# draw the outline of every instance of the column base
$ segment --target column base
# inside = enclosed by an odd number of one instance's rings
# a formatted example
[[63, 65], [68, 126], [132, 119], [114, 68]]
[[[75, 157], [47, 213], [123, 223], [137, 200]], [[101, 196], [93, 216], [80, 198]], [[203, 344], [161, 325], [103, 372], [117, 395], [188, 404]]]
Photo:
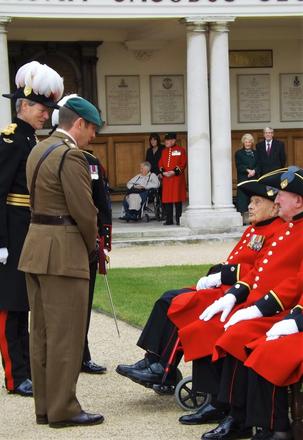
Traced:
[[196, 233], [231, 232], [238, 228], [243, 226], [242, 215], [234, 209], [236, 208], [225, 209], [227, 208], [220, 209], [216, 208], [217, 209], [209, 208], [208, 209], [202, 208], [192, 208], [188, 207], [184, 213], [181, 218], [181, 225], [189, 228]]

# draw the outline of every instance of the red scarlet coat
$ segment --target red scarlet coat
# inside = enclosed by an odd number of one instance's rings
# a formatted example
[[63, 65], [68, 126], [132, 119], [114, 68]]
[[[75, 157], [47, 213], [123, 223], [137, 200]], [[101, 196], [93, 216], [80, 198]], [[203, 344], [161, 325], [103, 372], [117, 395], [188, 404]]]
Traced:
[[160, 171], [164, 172], [169, 171], [175, 171], [177, 174], [171, 177], [163, 176], [162, 203], [168, 203], [181, 202], [186, 200], [186, 187], [184, 170], [185, 170], [187, 163], [186, 150], [182, 147], [176, 145], [172, 147], [166, 147], [162, 152], [161, 157], [159, 161], [159, 167]]
[[[262, 253], [255, 263], [254, 268], [240, 280], [252, 289], [245, 301], [235, 307], [229, 317], [237, 310], [253, 305], [261, 299], [265, 304], [273, 302], [278, 312], [290, 309], [298, 300], [298, 283], [297, 272], [299, 271], [302, 258], [303, 232], [303, 218], [286, 224], [275, 233], [268, 244], [266, 255]], [[212, 354], [214, 346], [217, 341], [216, 350], [214, 354], [214, 361], [226, 351], [242, 361], [246, 359], [245, 345], [252, 340], [261, 336], [277, 321], [284, 318], [287, 312], [277, 314], [273, 312], [273, 316], [240, 322], [230, 327], [225, 333], [224, 324], [220, 322], [220, 313], [207, 322], [197, 319], [179, 330], [179, 334], [184, 351], [185, 360], [192, 360]], [[224, 338], [224, 345], [220, 344]], [[221, 336], [220, 343], [217, 339]]]
[[291, 335], [284, 336], [274, 340], [265, 341], [265, 336], [252, 344], [249, 344], [249, 348], [256, 347], [245, 362], [245, 366], [251, 368], [270, 382], [278, 386], [286, 386], [298, 382], [303, 376], [303, 332], [299, 332]]
[[[248, 344], [247, 348], [252, 351], [244, 365], [251, 368], [267, 380], [277, 386], [286, 386], [298, 382], [303, 376], [303, 335], [302, 326], [297, 325], [301, 331], [297, 333], [280, 337], [277, 339], [266, 341], [266, 335]], [[293, 314], [295, 319], [300, 318], [302, 323], [303, 313], [303, 294], [298, 305], [294, 308], [300, 312], [297, 315]]]
[[[252, 269], [255, 261], [261, 254], [266, 253], [267, 249], [270, 245], [270, 240], [276, 231], [281, 228], [284, 223], [279, 217], [269, 223], [261, 225], [250, 226], [246, 228], [239, 241], [230, 253], [227, 259], [224, 263], [222, 273], [223, 280], [223, 273], [225, 268], [229, 270], [234, 279], [230, 284], [223, 284], [219, 287], [182, 294], [173, 299], [172, 303], [168, 311], [168, 315], [172, 322], [180, 329], [196, 320], [204, 309], [225, 293], [230, 287], [230, 285], [237, 281]], [[251, 248], [251, 242], [255, 235], [264, 237], [263, 247], [259, 250]]]

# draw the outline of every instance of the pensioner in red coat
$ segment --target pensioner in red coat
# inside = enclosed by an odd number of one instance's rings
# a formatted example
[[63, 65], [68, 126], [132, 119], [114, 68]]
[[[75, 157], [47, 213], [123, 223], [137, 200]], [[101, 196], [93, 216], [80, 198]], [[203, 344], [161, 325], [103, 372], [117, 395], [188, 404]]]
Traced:
[[161, 157], [159, 161], [159, 168], [161, 172], [174, 171], [176, 174], [170, 177], [163, 176], [162, 203], [170, 203], [181, 202], [186, 201], [186, 187], [185, 176], [184, 172], [187, 164], [186, 150], [182, 147], [176, 145], [171, 147], [166, 147], [162, 152]]

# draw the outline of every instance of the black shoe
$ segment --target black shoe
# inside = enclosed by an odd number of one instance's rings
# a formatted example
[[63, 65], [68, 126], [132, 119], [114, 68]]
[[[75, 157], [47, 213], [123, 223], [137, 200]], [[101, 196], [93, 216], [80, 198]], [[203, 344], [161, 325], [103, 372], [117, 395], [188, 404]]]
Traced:
[[162, 224], [165, 225], [173, 225], [173, 221], [166, 221]]
[[116, 371], [117, 373], [124, 376], [128, 376], [128, 373], [133, 370], [142, 370], [148, 367], [149, 366], [149, 362], [147, 358], [145, 357], [144, 359], [140, 360], [134, 364], [126, 365], [128, 364], [120, 364], [117, 366]]
[[286, 432], [278, 431], [272, 431], [267, 429], [257, 428], [255, 435], [253, 436], [251, 440], [289, 440], [293, 439], [292, 435], [290, 431]]
[[241, 427], [235, 420], [232, 416], [227, 416], [216, 428], [207, 432], [202, 435], [201, 439], [206, 440], [223, 440], [244, 439], [251, 438], [252, 434], [252, 428], [247, 428]]
[[24, 381], [12, 391], [9, 391], [10, 394], [18, 394], [22, 396], [28, 397], [32, 397], [33, 396], [32, 381], [29, 379], [27, 379]]
[[44, 425], [48, 424], [48, 420], [47, 415], [36, 415], [36, 423], [40, 425]]
[[195, 425], [214, 422], [218, 422], [226, 417], [226, 412], [223, 411], [216, 408], [210, 403], [206, 403], [206, 404], [201, 406], [195, 413], [187, 415], [181, 416], [178, 421], [182, 424], [191, 425]]
[[85, 426], [101, 424], [104, 420], [104, 417], [100, 414], [94, 414], [88, 413], [84, 411], [81, 411], [78, 415], [73, 417], [70, 419], [62, 421], [55, 422], [51, 422], [50, 421], [49, 426], [53, 428], [62, 428], [70, 426]]
[[134, 369], [128, 372], [127, 377], [134, 381], [134, 382], [138, 383], [147, 387], [151, 387], [155, 384], [159, 384], [162, 382], [162, 378], [164, 373], [164, 367], [159, 363], [152, 363], [147, 367], [143, 369]]
[[178, 219], [180, 218], [176, 219], [176, 225], [180, 226], [180, 219]]
[[103, 374], [107, 372], [107, 368], [103, 366], [97, 364], [91, 360], [87, 361], [85, 361], [82, 363], [81, 372], [83, 372], [91, 374]]

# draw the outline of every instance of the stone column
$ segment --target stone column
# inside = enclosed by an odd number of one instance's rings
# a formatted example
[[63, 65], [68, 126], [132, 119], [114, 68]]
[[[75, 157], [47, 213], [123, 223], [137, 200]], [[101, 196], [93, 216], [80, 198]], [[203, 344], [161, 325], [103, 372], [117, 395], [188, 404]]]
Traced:
[[10, 100], [2, 97], [2, 93], [9, 93], [10, 91], [9, 71], [8, 56], [7, 33], [7, 24], [11, 22], [11, 17], [0, 17], [0, 56], [1, 64], [0, 87], [0, 99], [1, 103], [0, 108], [0, 116], [1, 126], [3, 127], [11, 122], [11, 109]]
[[186, 18], [182, 21], [186, 24], [187, 32], [187, 114], [188, 136], [188, 175], [189, 205], [184, 216], [182, 215], [181, 224], [184, 224], [194, 230], [200, 230], [203, 226], [203, 218], [205, 210], [211, 210], [211, 187], [210, 164], [209, 106], [208, 82], [207, 71], [207, 24], [204, 20], [200, 20], [195, 18]]
[[210, 77], [210, 103], [211, 149], [212, 183], [212, 199], [213, 207], [219, 217], [224, 218], [224, 221], [231, 226], [237, 226], [241, 224], [241, 219], [240, 214], [236, 212], [232, 200], [232, 166], [231, 133], [230, 100], [229, 65], [228, 38], [228, 23], [235, 19], [225, 17], [224, 21], [220, 22], [218, 21], [209, 23], [209, 55]]

